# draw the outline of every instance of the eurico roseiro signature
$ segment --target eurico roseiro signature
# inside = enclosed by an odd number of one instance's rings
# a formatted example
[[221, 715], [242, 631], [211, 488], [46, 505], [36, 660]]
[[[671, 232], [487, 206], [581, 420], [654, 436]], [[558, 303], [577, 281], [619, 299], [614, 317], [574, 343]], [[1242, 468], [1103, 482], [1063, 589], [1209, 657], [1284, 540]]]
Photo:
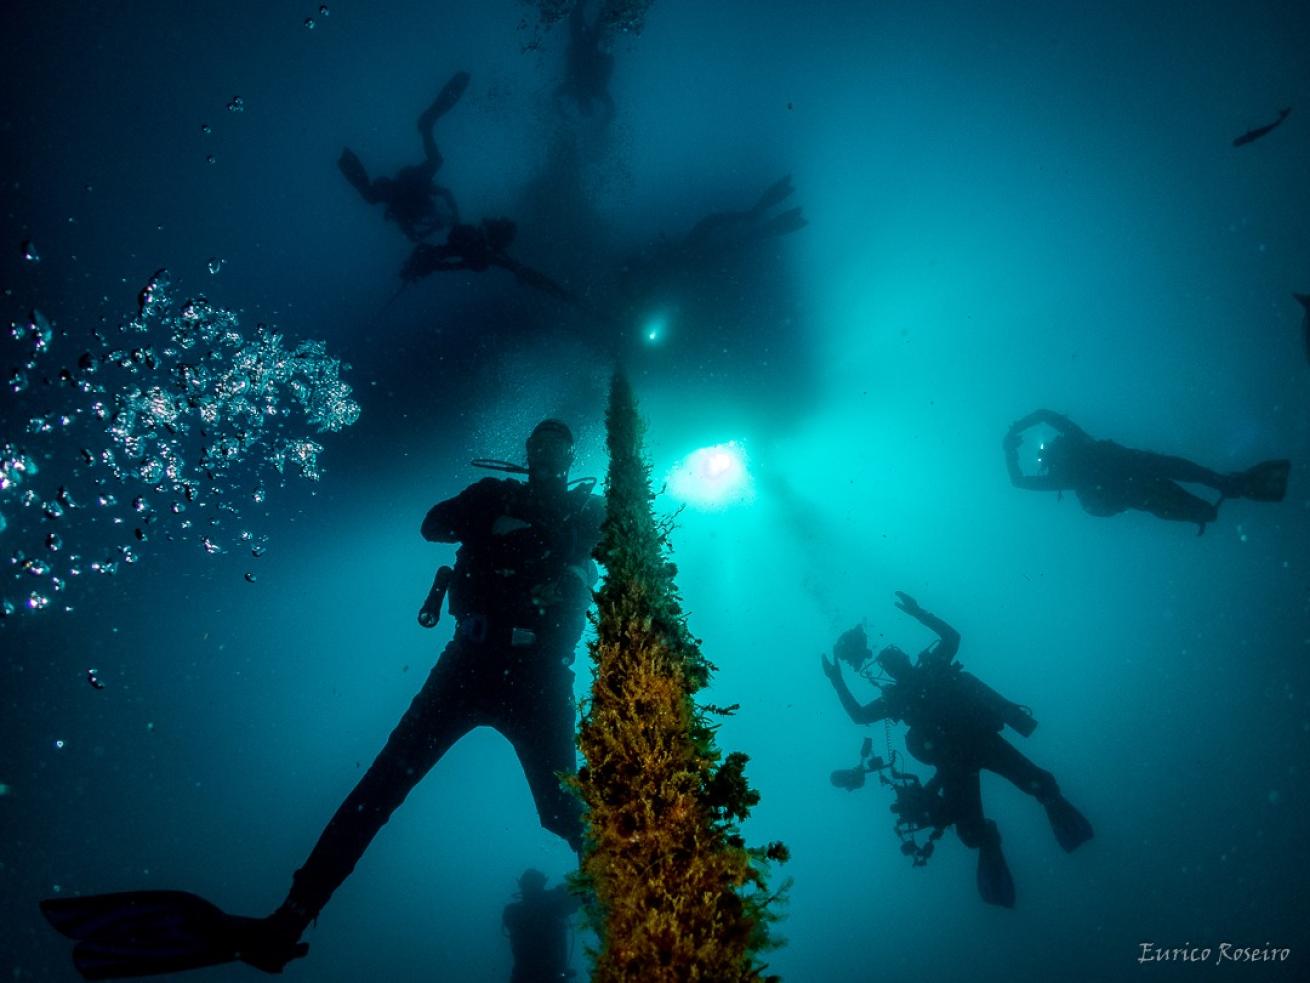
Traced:
[[1193, 946], [1190, 942], [1181, 947], [1164, 948], [1156, 946], [1154, 942], [1139, 943], [1140, 951], [1137, 963], [1168, 962], [1222, 963], [1287, 962], [1291, 954], [1291, 948], [1271, 946], [1267, 941], [1263, 947], [1241, 946], [1228, 942], [1222, 942], [1215, 946]]

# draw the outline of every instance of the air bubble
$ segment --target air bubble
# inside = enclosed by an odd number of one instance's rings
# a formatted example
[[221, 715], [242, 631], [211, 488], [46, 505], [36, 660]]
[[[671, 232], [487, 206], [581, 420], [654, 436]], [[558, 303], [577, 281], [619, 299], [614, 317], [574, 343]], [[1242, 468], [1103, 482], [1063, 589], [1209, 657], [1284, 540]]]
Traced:
[[40, 256], [34, 242], [30, 240], [24, 240], [21, 245], [21, 255], [24, 260], [30, 262], [35, 263], [40, 261]]
[[229, 112], [236, 113], [244, 112], [245, 106], [244, 99], [239, 96], [234, 96], [228, 103], [226, 107]]
[[222, 269], [227, 261], [217, 257], [211, 257], [207, 263], [208, 272], [212, 275], [217, 275]]

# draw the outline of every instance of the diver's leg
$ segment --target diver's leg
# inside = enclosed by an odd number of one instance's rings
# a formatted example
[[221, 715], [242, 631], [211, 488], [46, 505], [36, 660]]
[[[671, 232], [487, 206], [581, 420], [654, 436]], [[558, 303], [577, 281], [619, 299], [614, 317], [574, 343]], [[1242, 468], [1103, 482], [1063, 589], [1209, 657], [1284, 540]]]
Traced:
[[381, 200], [384, 196], [380, 189], [370, 179], [364, 166], [356, 154], [348, 148], [344, 148], [338, 161], [338, 167], [342, 174], [367, 203], [374, 204]]
[[1125, 448], [1133, 473], [1141, 479], [1158, 478], [1180, 482], [1206, 485], [1224, 493], [1232, 483], [1230, 477], [1199, 465], [1187, 459], [1177, 456], [1159, 454], [1154, 452]]
[[1218, 504], [1210, 502], [1188, 491], [1173, 481], [1162, 479], [1151, 479], [1139, 484], [1139, 500], [1134, 506], [1165, 520], [1195, 523], [1199, 528], [1198, 534], [1203, 533], [1206, 525], [1216, 520], [1218, 513]]
[[986, 821], [983, 815], [979, 772], [975, 769], [961, 769], [941, 767], [937, 776], [941, 781], [946, 816], [954, 822], [959, 839], [970, 849], [977, 849], [983, 841], [986, 830]]
[[442, 158], [435, 144], [434, 129], [437, 120], [457, 104], [468, 85], [470, 76], [467, 72], [461, 71], [456, 73], [449, 79], [436, 98], [419, 117], [417, 124], [423, 143], [426, 161], [435, 166], [434, 171], [441, 166]]
[[295, 873], [291, 892], [279, 913], [287, 911], [302, 929], [317, 916], [338, 886], [348, 877], [376, 834], [414, 787], [454, 743], [478, 723], [473, 680], [467, 672], [479, 653], [460, 649], [467, 645], [457, 638], [450, 643], [373, 763], [333, 816], [303, 866]]
[[1052, 774], [1038, 767], [1008, 741], [998, 734], [994, 734], [982, 747], [982, 759], [983, 767], [1005, 778], [1021, 790], [1043, 802], [1059, 794], [1058, 786]]
[[943, 780], [947, 814], [955, 819], [957, 834], [966, 847], [979, 850], [976, 878], [978, 891], [985, 903], [1013, 908], [1015, 900], [1014, 883], [1001, 848], [1001, 838], [995, 823], [983, 816], [979, 772], [975, 769], [953, 769]]
[[534, 800], [542, 827], [564, 839], [576, 853], [582, 845], [581, 804], [577, 796], [562, 786], [559, 773], [572, 774], [576, 771], [576, 709], [572, 689], [574, 673], [561, 668], [540, 679], [523, 681], [524, 685], [511, 691], [503, 715], [496, 725], [515, 748]]
[[1007, 779], [1017, 787], [1036, 798], [1045, 808], [1053, 833], [1064, 850], [1071, 852], [1093, 836], [1093, 830], [1088, 820], [1063, 796], [1053, 775], [1037, 766], [999, 735], [995, 735], [995, 740], [988, 745], [985, 754], [985, 767]]

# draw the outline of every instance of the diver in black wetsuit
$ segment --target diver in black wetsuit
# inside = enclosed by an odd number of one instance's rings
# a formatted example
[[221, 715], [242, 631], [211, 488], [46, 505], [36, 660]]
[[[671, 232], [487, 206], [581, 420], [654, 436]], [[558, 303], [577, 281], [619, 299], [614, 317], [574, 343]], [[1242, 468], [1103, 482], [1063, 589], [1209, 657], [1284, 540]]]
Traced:
[[421, 164], [404, 167], [392, 177], [371, 180], [358, 156], [348, 148], [344, 148], [338, 162], [339, 169], [364, 200], [370, 204], [383, 203], [386, 207], [386, 218], [396, 223], [411, 241], [420, 242], [441, 229], [456, 225], [459, 221], [458, 209], [452, 192], [436, 183], [434, 179], [444, 160], [436, 146], [433, 132], [436, 122], [458, 102], [468, 85], [469, 74], [461, 71], [452, 76], [434, 101], [418, 118], [418, 128], [422, 138], [425, 158]]
[[[1280, 502], [1285, 494], [1290, 465], [1288, 460], [1268, 460], [1239, 473], [1221, 474], [1182, 458], [1128, 448], [1109, 440], [1095, 440], [1065, 416], [1042, 408], [1012, 424], [1002, 443], [1012, 484], [1022, 489], [1045, 491], [1073, 490], [1087, 513], [1106, 517], [1130, 509], [1144, 510], [1162, 519], [1196, 523], [1201, 535], [1208, 523], [1217, 519], [1218, 507], [1224, 498], [1246, 498], [1261, 501]], [[1043, 445], [1039, 460], [1043, 474], [1026, 475], [1020, 470], [1017, 454], [1024, 430], [1043, 422], [1058, 431], [1057, 436]], [[1207, 486], [1219, 492], [1220, 499], [1214, 504], [1182, 488], [1180, 482]]]
[[[876, 700], [862, 706], [853, 697], [843, 677], [840, 663], [846, 662], [861, 672], [874, 660], [862, 626], [845, 633], [834, 647], [834, 660], [823, 657], [823, 668], [850, 718], [864, 725], [888, 719], [907, 723], [906, 746], [911, 756], [938, 769], [933, 778], [915, 791], [922, 824], [944, 828], [952, 823], [965, 846], [980, 850], [977, 872], [978, 890], [986, 903], [1013, 908], [1015, 897], [1013, 881], [1001, 849], [1001, 838], [995, 823], [984, 817], [980, 789], [980, 769], [997, 773], [1043, 804], [1058, 842], [1070, 852], [1094, 835], [1089, 822], [1063, 797], [1053, 776], [1030, 761], [999, 734], [1007, 723], [1026, 737], [1037, 725], [1025, 708], [1011, 703], [953, 662], [961, 638], [956, 630], [899, 591], [897, 607], [936, 633], [940, 640], [921, 653], [914, 664], [902, 650], [889, 645], [875, 661], [892, 679]], [[855, 782], [843, 783], [834, 775], [834, 784], [855, 788]]]
[[331, 819], [305, 863], [296, 871], [287, 900], [270, 916], [260, 919], [228, 915], [196, 895], [174, 891], [148, 891], [48, 900], [41, 907], [56, 929], [79, 942], [73, 953], [78, 970], [93, 979], [174, 972], [239, 960], [268, 972], [280, 972], [287, 962], [308, 952], [300, 936], [355, 867], [376, 834], [422, 778], [460, 738], [479, 725], [498, 729], [516, 749], [543, 827], [564, 839], [577, 852], [582, 846], [581, 802], [561, 786], [559, 774], [575, 770], [573, 673], [569, 667], [584, 626], [597, 571], [590, 554], [599, 540], [604, 505], [587, 484], [570, 491], [567, 476], [573, 457], [573, 438], [565, 423], [545, 419], [527, 439], [527, 481], [485, 478], [429, 510], [420, 530], [427, 541], [460, 544], [449, 586], [449, 609], [458, 622], [454, 636], [380, 753]]
[[565, 103], [570, 101], [582, 116], [590, 118], [597, 103], [601, 109], [601, 123], [608, 123], [615, 115], [615, 106], [609, 88], [614, 65], [614, 56], [604, 49], [606, 23], [602, 4], [590, 26], [586, 21], [585, 0], [577, 0], [569, 17], [570, 34], [566, 57], [565, 78], [555, 90], [556, 107], [565, 116]]
[[479, 225], [460, 223], [451, 228], [444, 244], [420, 243], [414, 247], [401, 272], [401, 276], [407, 285], [434, 273], [459, 271], [482, 272], [495, 267], [510, 271], [520, 283], [546, 293], [574, 306], [583, 306], [577, 297], [551, 278], [509, 256], [507, 251], [516, 236], [516, 224], [508, 219], [486, 219]]
[[514, 960], [510, 983], [557, 983], [577, 975], [568, 968], [569, 959], [567, 937], [569, 916], [580, 907], [580, 900], [561, 884], [549, 890], [545, 889], [546, 875], [536, 869], [528, 869], [519, 877], [520, 899], [505, 906], [502, 916], [502, 929], [509, 938]]
[[641, 311], [653, 297], [665, 298], [685, 293], [695, 293], [731, 277], [738, 264], [744, 263], [752, 247], [770, 239], [797, 231], [808, 224], [799, 206], [774, 214], [773, 210], [795, 192], [788, 175], [768, 186], [747, 210], [714, 212], [703, 217], [681, 239], [671, 240], [663, 236], [626, 262], [615, 280], [620, 302], [630, 314]]
[[795, 193], [789, 175], [767, 187], [751, 208], [743, 211], [729, 211], [712, 213], [698, 221], [681, 243], [681, 248], [689, 254], [698, 255], [721, 250], [734, 250], [751, 243], [796, 231], [808, 224], [798, 206], [773, 216], [769, 211]]

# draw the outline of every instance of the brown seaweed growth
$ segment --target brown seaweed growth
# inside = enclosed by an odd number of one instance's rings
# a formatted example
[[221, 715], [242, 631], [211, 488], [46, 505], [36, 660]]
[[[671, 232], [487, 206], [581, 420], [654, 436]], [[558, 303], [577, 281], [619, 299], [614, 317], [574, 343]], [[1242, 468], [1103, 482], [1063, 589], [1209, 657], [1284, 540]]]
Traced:
[[612, 981], [765, 981], [760, 954], [771, 945], [768, 928], [777, 917], [765, 879], [766, 863], [787, 859], [782, 844], [748, 850], [736, 825], [760, 798], [744, 777], [745, 754], [720, 756], [709, 715], [730, 713], [735, 708], [697, 707], [692, 695], [707, 682], [711, 669], [687, 627], [674, 582], [675, 567], [667, 561], [667, 528], [654, 520], [649, 470], [642, 451], [642, 429], [631, 388], [621, 373], [613, 379], [607, 420], [610, 461], [607, 485], [607, 517], [596, 556], [608, 571], [598, 596], [597, 637], [590, 648], [596, 672], [591, 698], [584, 710], [578, 742], [586, 762], [575, 783], [588, 808], [589, 835], [580, 878], [594, 893], [593, 913], [601, 942], [592, 979], [600, 983]]

